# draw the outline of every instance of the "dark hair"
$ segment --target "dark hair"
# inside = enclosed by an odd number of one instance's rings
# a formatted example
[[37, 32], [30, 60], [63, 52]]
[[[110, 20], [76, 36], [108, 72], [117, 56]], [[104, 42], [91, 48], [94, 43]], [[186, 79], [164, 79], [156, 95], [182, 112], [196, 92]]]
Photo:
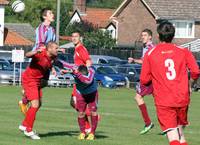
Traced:
[[171, 43], [175, 35], [175, 28], [172, 23], [171, 23], [167, 21], [163, 21], [165, 22], [161, 22], [157, 28], [157, 33], [158, 31], [160, 41], [163, 42]]
[[145, 29], [141, 32], [145, 32], [149, 34], [147, 35], [153, 36], [153, 34], [151, 30], [149, 29]]
[[72, 34], [76, 33], [79, 34], [80, 38], [81, 36], [81, 32], [77, 31], [74, 31]]
[[51, 11], [51, 8], [43, 8], [40, 13], [40, 19], [43, 23], [44, 19], [43, 17], [47, 15], [47, 11]]
[[78, 67], [78, 71], [85, 75], [89, 74], [88, 73], [88, 70], [86, 66], [85, 65], [81, 65]]

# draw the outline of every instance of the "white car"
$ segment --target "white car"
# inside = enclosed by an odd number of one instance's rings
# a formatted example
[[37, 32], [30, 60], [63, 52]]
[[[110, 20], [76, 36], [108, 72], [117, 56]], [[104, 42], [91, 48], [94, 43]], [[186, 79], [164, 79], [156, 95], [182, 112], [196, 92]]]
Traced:
[[[0, 84], [12, 84], [14, 80], [14, 75], [13, 68], [10, 67], [10, 64], [4, 61], [0, 61]], [[15, 83], [19, 83], [19, 72], [16, 71], [15, 74]]]
[[72, 86], [74, 83], [74, 79], [72, 75], [71, 74], [67, 74], [61, 75], [60, 73], [60, 69], [58, 67], [54, 67], [56, 70], [57, 74], [56, 76], [51, 73], [50, 74], [48, 82], [48, 86], [53, 87], [61, 87]]

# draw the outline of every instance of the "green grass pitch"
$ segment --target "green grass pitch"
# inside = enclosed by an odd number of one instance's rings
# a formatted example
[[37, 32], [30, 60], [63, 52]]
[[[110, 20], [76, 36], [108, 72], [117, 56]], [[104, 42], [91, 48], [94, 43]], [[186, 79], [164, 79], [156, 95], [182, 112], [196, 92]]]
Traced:
[[[79, 130], [77, 123], [77, 112], [71, 108], [69, 104], [70, 96], [72, 89], [70, 88], [45, 88], [43, 92], [43, 104], [41, 109], [38, 113], [34, 128], [41, 136], [41, 140], [34, 141], [27, 138], [18, 130], [18, 125], [22, 122], [23, 116], [19, 110], [17, 103], [20, 98], [20, 87], [4, 86], [0, 86], [0, 145], [72, 145], [91, 145], [89, 144], [98, 145], [168, 145], [166, 137], [158, 135], [160, 128], [157, 120], [152, 96], [144, 97], [151, 117], [155, 125], [151, 132], [145, 135], [138, 135], [144, 125], [137, 106], [134, 101], [133, 97], [135, 93], [133, 89], [106, 89], [100, 88], [99, 91], [100, 96], [99, 103], [99, 112], [102, 117], [97, 130], [95, 141], [81, 141], [77, 140], [77, 137]], [[199, 126], [200, 117], [199, 113], [200, 95], [199, 93], [193, 93], [190, 106], [189, 113], [190, 126], [184, 131], [189, 144], [192, 145], [200, 145], [200, 124]]]

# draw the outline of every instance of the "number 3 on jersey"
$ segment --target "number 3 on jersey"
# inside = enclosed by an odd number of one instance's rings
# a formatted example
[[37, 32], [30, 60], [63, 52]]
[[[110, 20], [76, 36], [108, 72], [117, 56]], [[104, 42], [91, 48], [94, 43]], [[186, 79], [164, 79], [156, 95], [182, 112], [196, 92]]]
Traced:
[[168, 69], [168, 72], [166, 72], [167, 79], [170, 80], [174, 80], [176, 77], [176, 71], [174, 67], [175, 67], [174, 62], [172, 59], [166, 59], [165, 62], [165, 67], [169, 68]]

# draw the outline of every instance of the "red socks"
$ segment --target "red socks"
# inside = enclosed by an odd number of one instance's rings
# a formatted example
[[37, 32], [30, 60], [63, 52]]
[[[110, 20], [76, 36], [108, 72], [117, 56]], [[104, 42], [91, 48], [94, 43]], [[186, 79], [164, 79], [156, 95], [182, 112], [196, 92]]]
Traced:
[[179, 141], [175, 140], [173, 141], [172, 142], [171, 140], [170, 145], [181, 145]]
[[30, 132], [28, 131], [32, 131], [33, 126], [36, 116], [36, 114], [39, 108], [36, 108], [30, 107], [27, 112], [26, 115], [26, 116], [22, 124], [27, 127], [27, 131]]
[[91, 122], [92, 126], [91, 133], [95, 134], [96, 128], [97, 128], [98, 120], [98, 115], [96, 116], [91, 116]]
[[78, 122], [80, 129], [81, 133], [85, 133], [85, 118], [83, 117], [84, 118], [79, 118], [78, 116]]
[[141, 112], [142, 116], [146, 126], [149, 126], [151, 123], [151, 121], [147, 111], [147, 108], [145, 104], [141, 104], [143, 105], [139, 105], [139, 108]]

